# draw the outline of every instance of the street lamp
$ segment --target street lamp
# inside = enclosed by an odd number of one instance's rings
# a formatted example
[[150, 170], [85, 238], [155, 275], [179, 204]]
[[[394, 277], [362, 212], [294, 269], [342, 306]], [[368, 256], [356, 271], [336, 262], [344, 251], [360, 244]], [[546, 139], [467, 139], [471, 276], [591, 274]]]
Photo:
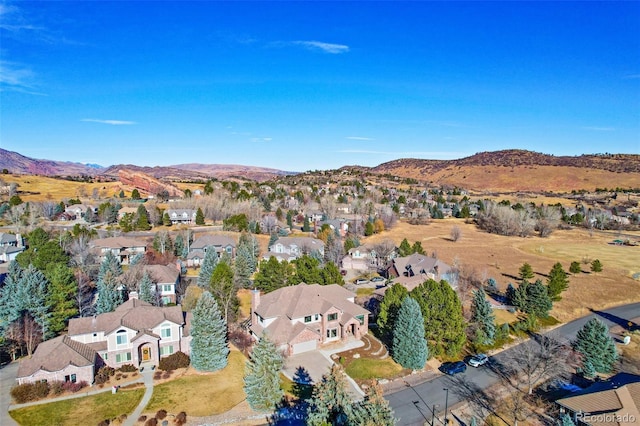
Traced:
[[445, 413], [444, 422], [445, 426], [448, 425], [448, 420], [447, 416], [448, 408], [448, 397], [449, 389], [447, 388], [442, 389], [445, 391], [446, 391], [445, 406]]

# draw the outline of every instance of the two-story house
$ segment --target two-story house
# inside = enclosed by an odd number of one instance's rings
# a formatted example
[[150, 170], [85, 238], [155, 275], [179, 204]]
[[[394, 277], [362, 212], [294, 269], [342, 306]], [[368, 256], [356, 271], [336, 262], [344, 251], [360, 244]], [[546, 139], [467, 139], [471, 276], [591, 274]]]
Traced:
[[376, 256], [374, 250], [366, 246], [363, 245], [358, 247], [350, 249], [347, 254], [342, 260], [342, 268], [348, 270], [365, 271], [376, 268]]
[[15, 259], [17, 255], [21, 252], [25, 250], [21, 234], [0, 233], [0, 263], [5, 262], [10, 262]]
[[165, 305], [177, 302], [176, 292], [180, 282], [180, 268], [179, 264], [170, 264], [168, 265], [144, 265], [143, 269], [143, 273], [148, 273], [152, 281], [155, 285], [155, 290], [162, 305]]
[[273, 245], [269, 247], [269, 251], [262, 257], [267, 260], [271, 257], [275, 257], [280, 261], [286, 260], [291, 261], [297, 259], [305, 254], [309, 254], [316, 250], [322, 256], [324, 256], [324, 242], [320, 239], [305, 237], [280, 237], [275, 241]]
[[109, 237], [92, 240], [89, 245], [93, 251], [100, 259], [101, 262], [109, 251], [124, 265], [129, 263], [132, 258], [139, 254], [144, 254], [146, 251], [146, 242], [137, 239], [126, 237]]
[[131, 299], [117, 307], [115, 311], [90, 317], [74, 318], [69, 321], [68, 334], [71, 339], [88, 345], [97, 352], [107, 365], [116, 368], [124, 364], [131, 364], [138, 366], [143, 363], [158, 364], [160, 358], [181, 351], [188, 354], [190, 352], [188, 331], [185, 327], [186, 321], [180, 306], [157, 307], [137, 299]]
[[204, 259], [207, 250], [214, 249], [220, 258], [225, 253], [232, 258], [235, 258], [237, 244], [233, 238], [223, 235], [205, 235], [198, 238], [190, 245], [187, 257], [187, 266], [191, 267], [195, 267], [200, 265]]
[[350, 338], [360, 339], [368, 330], [368, 311], [355, 303], [355, 294], [336, 284], [323, 286], [316, 284], [309, 285], [302, 283], [295, 286], [284, 287], [263, 295], [257, 290], [252, 291], [250, 332], [258, 340], [266, 334], [287, 356], [317, 349], [326, 344], [339, 341], [344, 341]]
[[168, 209], [167, 212], [172, 224], [191, 224], [195, 223], [197, 211], [194, 209]]

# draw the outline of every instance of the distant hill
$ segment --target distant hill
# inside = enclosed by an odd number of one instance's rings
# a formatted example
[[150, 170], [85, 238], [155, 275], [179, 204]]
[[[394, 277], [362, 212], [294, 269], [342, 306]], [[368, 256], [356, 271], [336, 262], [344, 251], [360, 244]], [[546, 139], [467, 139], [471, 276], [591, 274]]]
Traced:
[[374, 173], [386, 173], [398, 176], [425, 180], [440, 184], [450, 185], [478, 191], [544, 191], [565, 192], [573, 190], [617, 187], [626, 188], [640, 188], [640, 155], [632, 154], [604, 154], [573, 156], [556, 156], [523, 150], [504, 150], [492, 152], [481, 152], [469, 157], [453, 160], [400, 159], [385, 163], [371, 169]]
[[98, 175], [104, 168], [95, 164], [87, 165], [79, 163], [48, 160], [35, 159], [24, 156], [16, 152], [5, 150], [0, 148], [0, 169], [7, 169], [10, 173], [17, 174], [25, 174], [53, 176]]
[[[372, 168], [353, 165], [344, 167], [333, 172], [339, 173], [350, 169], [417, 179], [440, 185], [456, 186], [477, 192], [515, 192], [522, 191], [541, 192], [545, 191], [566, 192], [573, 190], [593, 190], [597, 188], [640, 188], [640, 154], [602, 154], [571, 156], [556, 156], [524, 150], [515, 150], [481, 152], [469, 157], [452, 160], [400, 159], [381, 164]], [[204, 181], [213, 177], [220, 179], [246, 179], [260, 182], [297, 173], [261, 167], [233, 165], [188, 163], [164, 167], [144, 167], [133, 165], [117, 165], [106, 168], [95, 165], [86, 165], [78, 163], [31, 159], [18, 153], [0, 149], [0, 169], [8, 169], [10, 173], [52, 176], [73, 176], [77, 175], [104, 176], [114, 179], [120, 179], [121, 171], [148, 176], [164, 183], [199, 180]]]

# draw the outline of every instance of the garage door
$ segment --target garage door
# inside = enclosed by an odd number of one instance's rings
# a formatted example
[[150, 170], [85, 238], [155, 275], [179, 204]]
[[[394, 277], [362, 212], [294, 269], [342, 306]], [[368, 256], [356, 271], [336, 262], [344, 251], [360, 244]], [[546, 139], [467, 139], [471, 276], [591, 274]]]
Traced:
[[317, 344], [316, 340], [312, 340], [310, 341], [298, 343], [293, 345], [293, 354], [298, 354], [304, 352], [315, 350], [317, 348]]

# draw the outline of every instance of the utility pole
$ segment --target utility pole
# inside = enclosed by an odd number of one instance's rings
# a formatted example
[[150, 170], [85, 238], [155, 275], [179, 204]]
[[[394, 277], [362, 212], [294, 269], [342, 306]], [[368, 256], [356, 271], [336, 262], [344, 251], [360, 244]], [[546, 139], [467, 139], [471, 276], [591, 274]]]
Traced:
[[442, 389], [445, 391], [446, 391], [445, 406], [445, 413], [444, 422], [445, 426], [449, 425], [448, 424], [448, 416], [447, 418], [448, 410], [448, 397], [449, 389], [447, 388]]
[[434, 404], [432, 408], [432, 413], [431, 426], [435, 426], [435, 410], [438, 405], [436, 404]]

